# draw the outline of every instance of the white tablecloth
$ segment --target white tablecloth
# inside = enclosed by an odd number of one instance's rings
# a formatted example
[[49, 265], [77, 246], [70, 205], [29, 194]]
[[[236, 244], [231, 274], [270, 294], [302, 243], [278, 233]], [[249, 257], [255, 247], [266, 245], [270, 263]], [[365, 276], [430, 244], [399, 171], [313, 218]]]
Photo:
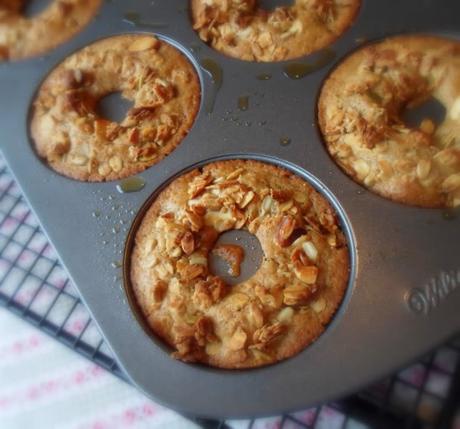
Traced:
[[130, 386], [103, 369], [87, 360], [0, 307], [0, 429], [77, 429], [170, 428], [187, 429], [198, 427], [174, 412], [154, 403]]

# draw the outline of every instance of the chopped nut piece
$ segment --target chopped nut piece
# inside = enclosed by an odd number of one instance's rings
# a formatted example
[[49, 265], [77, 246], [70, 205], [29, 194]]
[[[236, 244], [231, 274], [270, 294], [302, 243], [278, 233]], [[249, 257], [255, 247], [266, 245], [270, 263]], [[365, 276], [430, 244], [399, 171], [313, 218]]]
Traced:
[[202, 265], [182, 263], [183, 261], [179, 260], [176, 267], [179, 274], [183, 280], [188, 281], [198, 278], [206, 273], [206, 267]]
[[159, 42], [156, 38], [149, 36], [150, 37], [146, 37], [135, 40], [129, 47], [129, 51], [132, 52], [138, 52], [154, 48], [158, 46]]
[[238, 327], [232, 336], [229, 343], [229, 348], [232, 350], [240, 350], [244, 348], [247, 340], [247, 335], [245, 331], [240, 327]]
[[226, 177], [226, 180], [229, 181], [233, 180], [239, 177], [244, 170], [243, 168], [238, 168], [235, 170]]
[[441, 186], [443, 192], [452, 192], [460, 188], [460, 173], [456, 173], [449, 176], [444, 180]]
[[315, 266], [305, 266], [300, 264], [296, 264], [294, 271], [298, 279], [307, 284], [313, 284], [316, 282], [318, 274], [318, 268]]
[[240, 208], [244, 209], [253, 199], [255, 195], [253, 191], [252, 190], [245, 194], [245, 195], [241, 203], [239, 204]]
[[139, 141], [139, 132], [138, 128], [132, 128], [128, 133], [128, 140], [131, 144], [136, 145]]
[[195, 252], [191, 254], [189, 258], [189, 261], [191, 265], [202, 265], [207, 266], [208, 261], [207, 260], [206, 256], [198, 252]]
[[238, 293], [233, 293], [227, 296], [225, 302], [228, 306], [232, 307], [232, 309], [236, 311], [240, 310], [249, 302], [249, 298], [246, 294], [237, 292]]
[[421, 180], [427, 178], [431, 170], [431, 161], [429, 160], [423, 160], [423, 159], [418, 162], [416, 171], [417, 175], [417, 177]]
[[113, 171], [117, 172], [121, 171], [122, 167], [123, 167], [123, 163], [120, 157], [116, 156], [110, 157], [109, 164]]
[[326, 303], [325, 299], [321, 297], [322, 298], [316, 299], [318, 300], [313, 301], [311, 305], [313, 309], [316, 313], [321, 313], [326, 307]]
[[283, 297], [283, 301], [285, 305], [298, 305], [305, 304], [312, 296], [314, 292], [315, 288], [310, 288], [306, 286], [300, 285], [290, 286], [284, 289]]
[[181, 240], [181, 247], [184, 252], [186, 255], [190, 255], [194, 252], [195, 248], [195, 240], [192, 232], [186, 232], [183, 236]]
[[191, 199], [195, 198], [203, 192], [207, 185], [211, 183], [213, 179], [211, 175], [208, 172], [207, 174], [196, 177], [191, 183], [189, 187], [189, 193]]
[[163, 301], [167, 291], [167, 283], [163, 281], [159, 281], [154, 285], [153, 290], [153, 298], [156, 304], [162, 301]]
[[294, 310], [290, 307], [285, 307], [279, 312], [277, 316], [277, 320], [282, 323], [289, 323], [292, 321], [294, 314]]
[[80, 166], [86, 165], [88, 162], [88, 157], [81, 155], [74, 155], [70, 157], [70, 162], [75, 165]]
[[423, 119], [420, 125], [420, 130], [425, 133], [431, 135], [434, 133], [435, 129], [435, 125], [433, 121], [430, 119], [426, 118], [424, 119]]
[[97, 137], [101, 139], [106, 139], [107, 135], [108, 127], [111, 123], [110, 121], [103, 119], [99, 118], [94, 121], [94, 131]]
[[209, 276], [206, 280], [202, 280], [195, 284], [195, 289], [193, 295], [193, 300], [200, 306], [207, 308], [219, 301], [226, 295], [227, 291], [227, 287], [223, 281], [223, 280], [218, 277], [214, 276]]
[[304, 243], [303, 242], [302, 247], [305, 253], [312, 262], [316, 261], [318, 256], [318, 251], [312, 241], [308, 241]]
[[222, 244], [217, 246], [213, 249], [213, 253], [223, 259], [228, 263], [229, 267], [228, 272], [231, 276], [236, 277], [240, 276], [240, 265], [244, 257], [244, 250], [241, 246], [230, 244]]
[[211, 342], [216, 340], [216, 337], [214, 333], [214, 325], [212, 320], [208, 317], [202, 316], [196, 321], [195, 326], [195, 338], [199, 346], [204, 347], [207, 342]]
[[276, 236], [276, 241], [279, 246], [283, 247], [287, 247], [289, 244], [289, 239], [294, 231], [295, 225], [296, 223], [293, 217], [289, 215], [284, 215], [278, 225]]
[[370, 172], [370, 168], [369, 164], [365, 161], [361, 159], [357, 159], [353, 164], [353, 167], [360, 180], [361, 180], [365, 179]]
[[277, 338], [285, 331], [285, 326], [279, 322], [275, 322], [270, 325], [266, 325], [259, 329], [255, 331], [253, 335], [254, 347], [258, 349], [263, 349], [267, 347]]
[[98, 168], [98, 174], [104, 177], [111, 173], [111, 167], [106, 163], [103, 164], [101, 164]]
[[187, 210], [186, 213], [186, 217], [190, 225], [193, 232], [197, 232], [202, 228], [204, 224], [202, 215], [198, 215], [195, 211], [191, 210]]

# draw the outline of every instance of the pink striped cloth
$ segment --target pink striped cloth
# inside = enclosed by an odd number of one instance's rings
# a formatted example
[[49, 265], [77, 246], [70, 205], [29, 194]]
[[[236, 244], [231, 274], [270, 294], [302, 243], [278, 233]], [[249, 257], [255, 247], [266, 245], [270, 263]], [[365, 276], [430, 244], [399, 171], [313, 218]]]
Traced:
[[45, 428], [74, 429], [169, 428], [194, 428], [198, 426], [176, 413], [153, 402], [130, 386], [103, 369], [71, 351], [0, 307], [0, 429], [26, 429]]

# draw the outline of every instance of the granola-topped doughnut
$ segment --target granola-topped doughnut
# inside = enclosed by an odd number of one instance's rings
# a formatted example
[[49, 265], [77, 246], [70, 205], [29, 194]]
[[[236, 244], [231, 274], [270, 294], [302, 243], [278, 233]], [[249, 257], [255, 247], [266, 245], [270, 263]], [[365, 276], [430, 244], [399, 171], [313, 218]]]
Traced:
[[[399, 36], [362, 48], [348, 57], [331, 73], [322, 90], [319, 101], [319, 122], [328, 150], [340, 167], [356, 181], [384, 197], [407, 204], [428, 207], [454, 207], [460, 205], [460, 43], [449, 39], [427, 36]], [[419, 105], [432, 97], [445, 107], [446, 113], [444, 121], [437, 125], [429, 118], [422, 120], [418, 128], [405, 123], [401, 116], [404, 109]]]
[[[150, 35], [134, 34], [107, 38], [94, 43], [70, 56], [53, 70], [41, 86], [34, 104], [31, 132], [38, 154], [57, 172], [78, 180], [99, 181], [120, 179], [144, 170], [159, 161], [178, 145], [191, 128], [200, 104], [200, 85], [195, 69], [180, 51], [169, 44]], [[97, 112], [98, 101], [105, 96], [118, 91], [123, 97], [133, 102], [133, 106], [122, 121], [118, 123], [102, 118]]]
[[[287, 358], [299, 352], [318, 337], [330, 321], [343, 297], [349, 276], [348, 248], [334, 211], [327, 201], [306, 182], [284, 169], [257, 161], [232, 160], [212, 163], [180, 176], [161, 192], [146, 213], [137, 232], [131, 259], [131, 283], [140, 308], [153, 331], [175, 349], [173, 356], [184, 361], [197, 362], [224, 368], [248, 368], [270, 364]], [[244, 229], [255, 235], [260, 242], [264, 255], [260, 268], [251, 278], [231, 287], [208, 269], [208, 256], [213, 248], [230, 263], [231, 272], [238, 274], [238, 265], [243, 255], [235, 245], [213, 246], [220, 234], [231, 229]]]
[[36, 16], [28, 18], [21, 13], [27, 0], [1, 0], [0, 5], [0, 60], [17, 60], [39, 55], [47, 52], [70, 39], [85, 27], [95, 15], [101, 3], [101, 0], [53, 0], [48, 7]]
[[305, 55], [326, 47], [342, 35], [351, 24], [355, 17], [360, 5], [360, 0], [296, 0], [291, 7], [278, 7], [271, 11], [264, 10], [258, 6], [257, 0], [191, 0], [191, 11], [193, 27], [198, 33], [200, 38], [215, 49], [229, 56], [249, 61], [261, 61], [270, 62], [287, 60]]

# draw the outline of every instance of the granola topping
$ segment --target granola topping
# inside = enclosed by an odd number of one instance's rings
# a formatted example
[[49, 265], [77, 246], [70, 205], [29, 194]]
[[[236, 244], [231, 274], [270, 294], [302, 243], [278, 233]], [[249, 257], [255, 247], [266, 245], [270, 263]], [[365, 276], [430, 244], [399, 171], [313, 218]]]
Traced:
[[[187, 361], [196, 361], [227, 368], [242, 368], [269, 364], [297, 353], [314, 340], [331, 318], [343, 295], [348, 277], [348, 251], [336, 217], [326, 200], [304, 181], [283, 169], [254, 161], [224, 161], [210, 164], [181, 176], [160, 194], [147, 213], [137, 234], [137, 244], [134, 251], [132, 278], [137, 298], [153, 329], [175, 349], [174, 357]], [[212, 252], [226, 261], [231, 275], [238, 276], [245, 251], [234, 244], [215, 244], [219, 234], [235, 228], [247, 229], [257, 236], [264, 253], [261, 265], [253, 277], [232, 286], [208, 270], [208, 258]]]
[[193, 26], [200, 38], [217, 50], [227, 55], [249, 61], [281, 61], [302, 56], [325, 47], [331, 43], [345, 31], [354, 19], [360, 4], [360, 0], [351, 0], [345, 3], [335, 0], [298, 0], [290, 7], [280, 6], [269, 12], [259, 7], [259, 2], [255, 0], [191, 0], [191, 6]]
[[[191, 126], [198, 109], [200, 97], [199, 81], [192, 65], [176, 48], [150, 35], [131, 34], [111, 37], [96, 42], [71, 55], [55, 68], [42, 84], [34, 104], [31, 132], [38, 153], [55, 170], [74, 179], [90, 181], [105, 181], [123, 178], [141, 171], [158, 162], [179, 144]], [[99, 100], [112, 92], [120, 92], [122, 97], [131, 101], [133, 106], [119, 123], [100, 117], [97, 107]], [[190, 214], [190, 221], [193, 232], [201, 228], [198, 215]], [[183, 72], [185, 79], [176, 79], [177, 72]]]

